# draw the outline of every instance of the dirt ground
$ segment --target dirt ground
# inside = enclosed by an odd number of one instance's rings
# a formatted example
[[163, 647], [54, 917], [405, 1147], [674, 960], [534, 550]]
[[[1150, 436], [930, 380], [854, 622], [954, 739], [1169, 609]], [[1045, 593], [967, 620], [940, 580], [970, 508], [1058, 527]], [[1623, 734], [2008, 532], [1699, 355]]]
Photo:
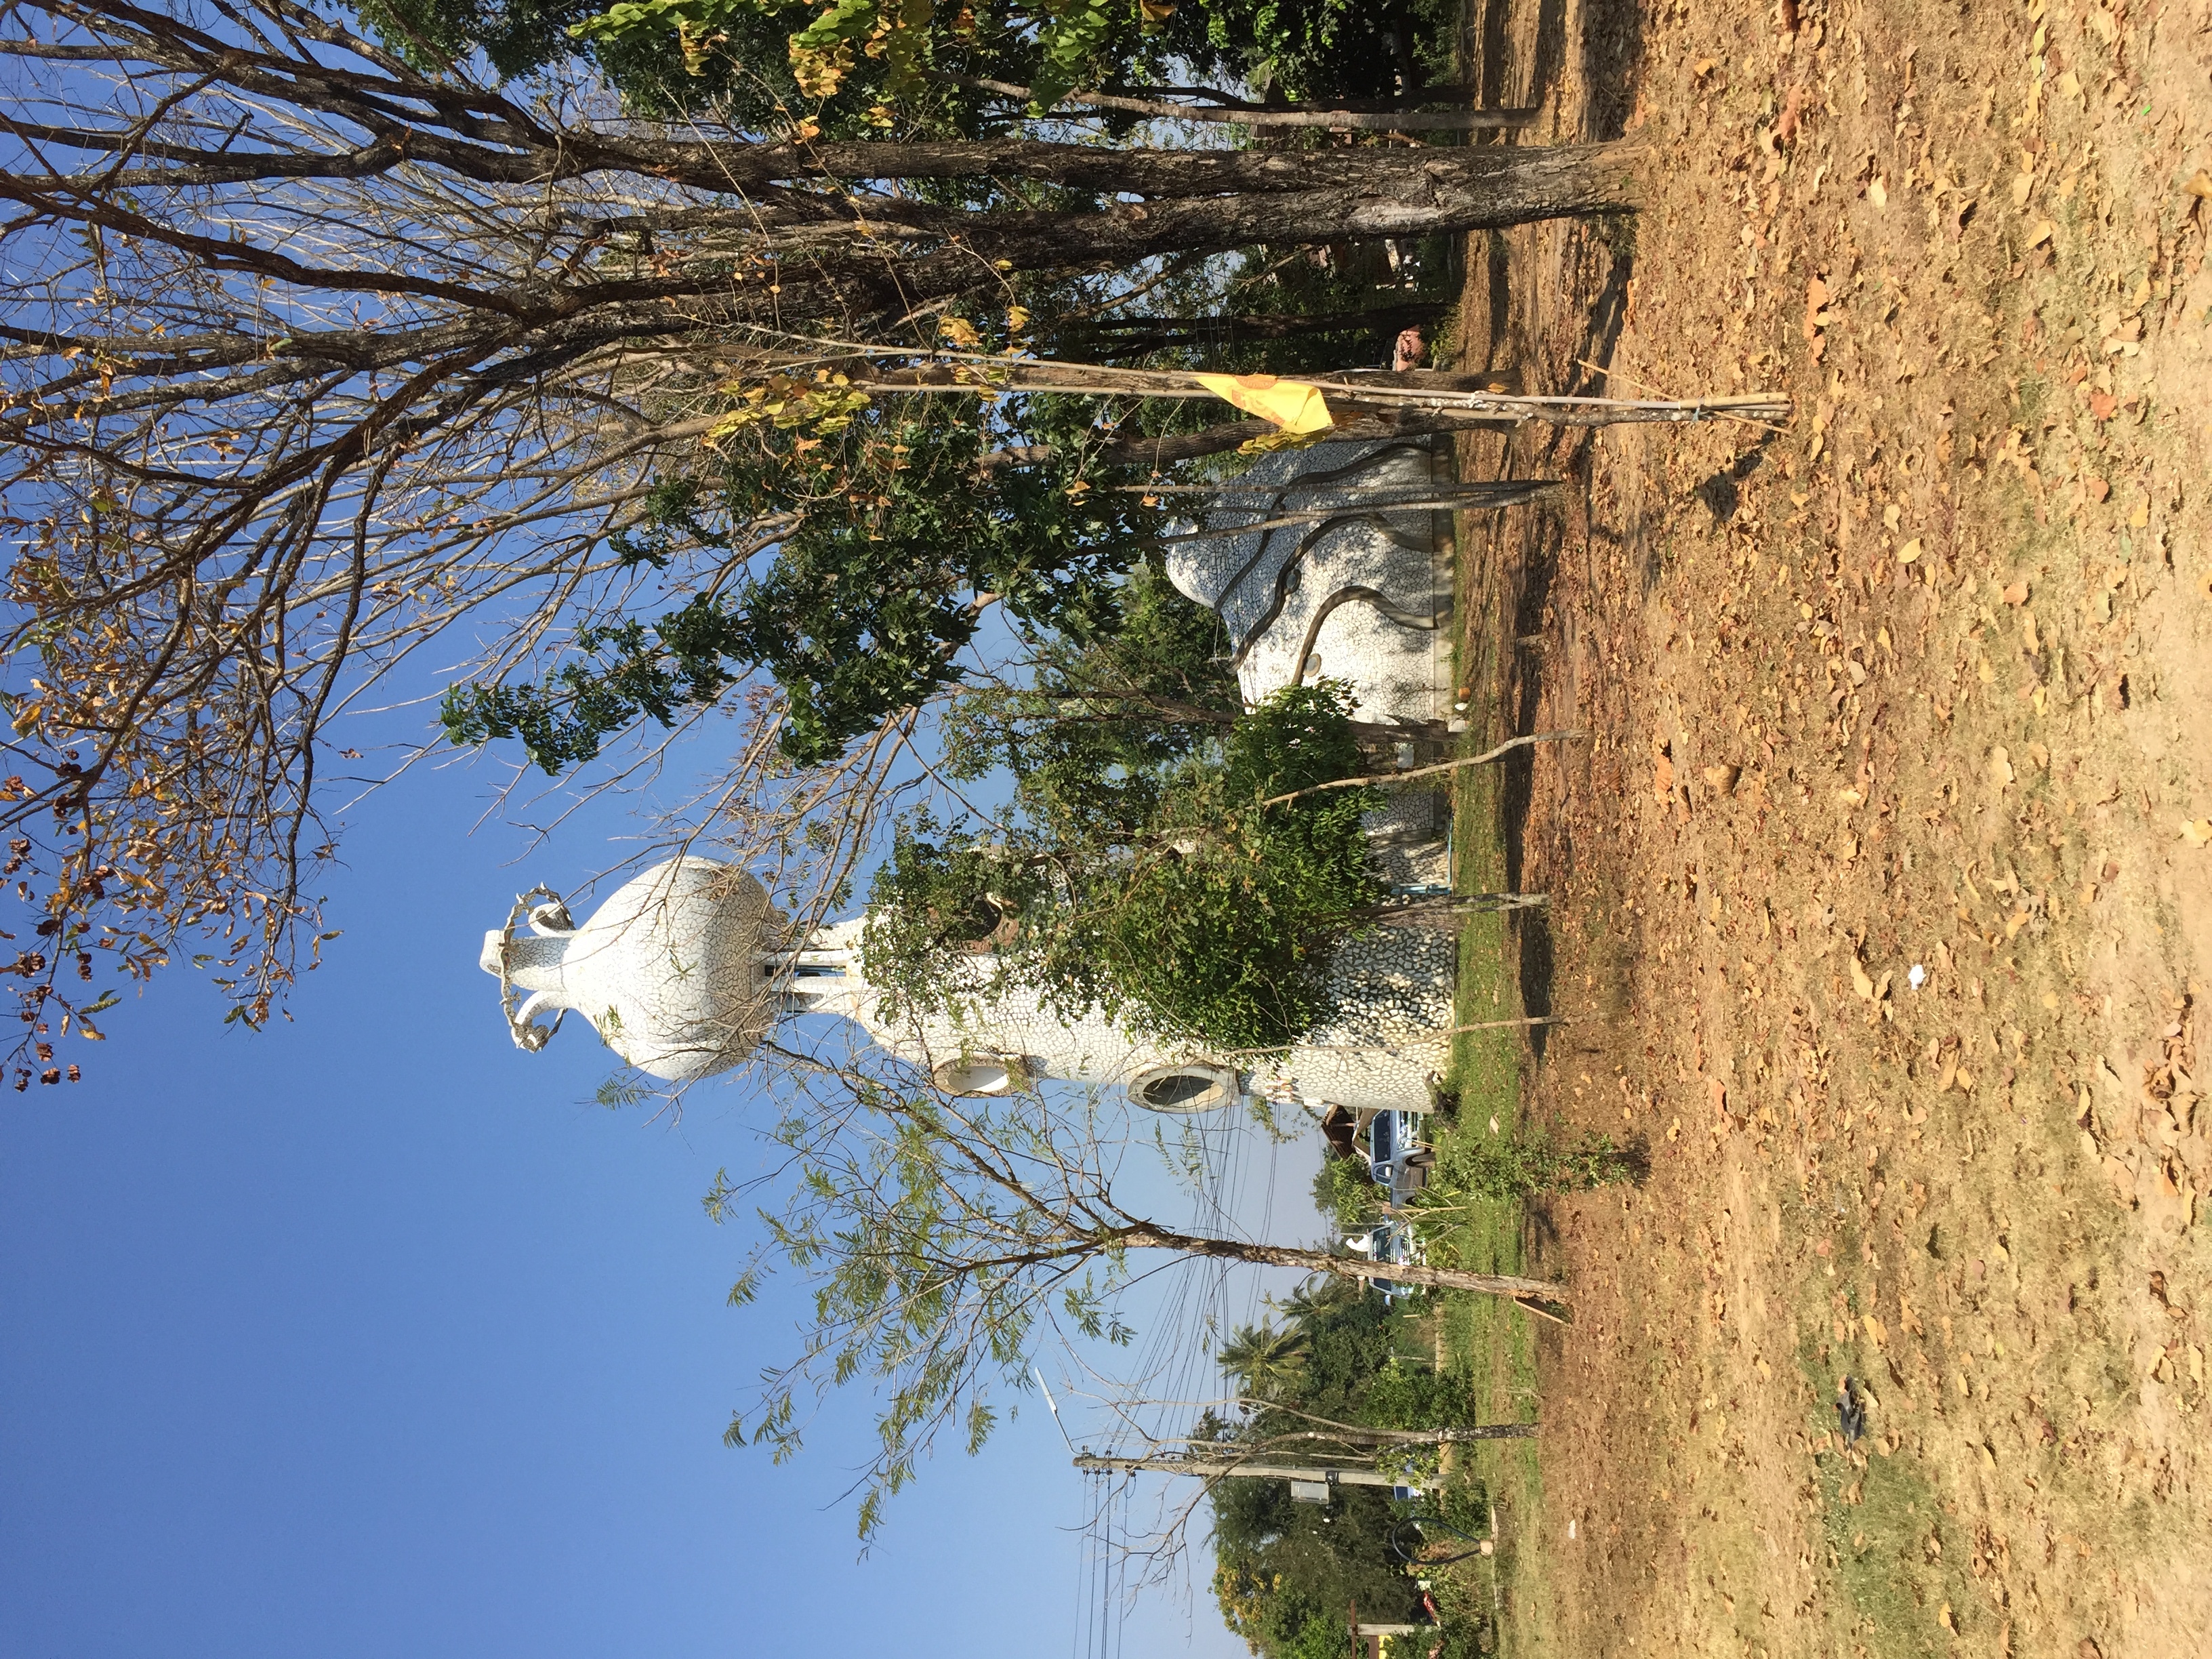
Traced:
[[[1473, 249], [1460, 343], [1468, 368], [1519, 366], [1538, 386], [1637, 397], [1782, 387], [1797, 401], [1789, 429], [1613, 428], [1594, 440], [1534, 431], [1467, 442], [1466, 474], [1563, 477], [1558, 510], [1467, 526], [1461, 544], [1505, 633], [1469, 644], [1500, 731], [1580, 727], [1587, 740], [1544, 750], [1511, 791], [1512, 878], [1554, 903], [1518, 940], [1523, 1003], [1571, 1018], [1529, 1054], [1529, 1110], [1647, 1141], [1649, 1182], [1556, 1202], [1538, 1219], [1533, 1262], [1572, 1283], [1576, 1325], [1540, 1333], [1541, 1500], [1510, 1514], [1509, 1652], [2194, 1656], [2212, 1641], [2211, 1122], [2197, 1057], [2212, 945], [2212, 272], [2204, 270], [2212, 170], [2212, 0], [1632, 8], [1545, 0], [1477, 14], [1484, 101], [1545, 103], [1534, 143], [1623, 137], [1642, 148], [1647, 204], [1632, 225], [1534, 226]], [[1867, 1437], [1844, 1449], [1832, 1401], [1845, 1372], [1866, 1389]]]

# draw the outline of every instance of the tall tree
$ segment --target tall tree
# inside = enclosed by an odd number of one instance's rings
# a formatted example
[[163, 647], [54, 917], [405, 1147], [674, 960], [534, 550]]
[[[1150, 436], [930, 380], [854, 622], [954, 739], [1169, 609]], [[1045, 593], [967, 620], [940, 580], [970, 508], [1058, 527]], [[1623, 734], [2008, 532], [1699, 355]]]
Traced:
[[[11, 69], [0, 240], [14, 285], [0, 304], [0, 501], [18, 532], [3, 636], [13, 739], [0, 812], [41, 938], [16, 957], [26, 1031], [15, 1081], [64, 1074], [42, 1024], [99, 1012], [112, 976], [142, 978], [202, 935], [242, 1020], [265, 1019], [318, 928], [315, 872], [334, 848], [325, 783], [349, 758], [329, 743], [327, 721], [441, 640], [488, 680], [635, 624], [638, 612], [720, 592], [775, 560], [789, 520], [744, 518], [670, 562], [635, 557], [657, 490], [687, 476], [741, 386], [821, 369], [821, 333], [927, 340], [946, 307], [1018, 303], [1023, 286], [1244, 246], [1451, 230], [1620, 206], [1627, 167], [1609, 150], [1134, 150], [1035, 141], [818, 143], [717, 125], [708, 111], [666, 125], [633, 118], [588, 77], [490, 89], [459, 69], [425, 69], [299, 0], [153, 9], [116, 0], [13, 7], [0, 33]], [[878, 798], [792, 775], [780, 701], [755, 694], [721, 799], [780, 847], [810, 811], [832, 814], [824, 844], [848, 850]], [[854, 735], [831, 769], [896, 751], [903, 711]], [[724, 699], [763, 691], [741, 663]]]

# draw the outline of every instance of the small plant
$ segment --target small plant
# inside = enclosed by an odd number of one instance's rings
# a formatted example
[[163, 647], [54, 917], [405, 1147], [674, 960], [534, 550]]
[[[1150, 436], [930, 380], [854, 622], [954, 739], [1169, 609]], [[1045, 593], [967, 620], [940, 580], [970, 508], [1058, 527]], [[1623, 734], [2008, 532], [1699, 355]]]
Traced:
[[1586, 1134], [1565, 1141], [1543, 1129], [1517, 1128], [1509, 1134], [1461, 1136], [1443, 1153], [1425, 1188], [1413, 1200], [1415, 1209], [1435, 1212], [1454, 1210], [1473, 1201], [1522, 1200], [1546, 1193], [1584, 1191], [1614, 1182], [1640, 1179], [1647, 1167], [1641, 1148], [1623, 1145], [1604, 1134]]
[[1367, 1160], [1357, 1156], [1332, 1156], [1326, 1158], [1316, 1176], [1312, 1189], [1316, 1208], [1345, 1232], [1356, 1231], [1380, 1219], [1389, 1201], [1389, 1190], [1373, 1180]]

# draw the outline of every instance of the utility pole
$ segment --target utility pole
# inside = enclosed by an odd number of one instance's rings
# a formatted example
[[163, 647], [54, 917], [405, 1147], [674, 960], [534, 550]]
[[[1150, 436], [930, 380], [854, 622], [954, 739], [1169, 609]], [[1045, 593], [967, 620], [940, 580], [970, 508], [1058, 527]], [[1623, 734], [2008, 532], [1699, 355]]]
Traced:
[[1073, 1463], [1078, 1470], [1127, 1472], [1152, 1471], [1214, 1478], [1267, 1478], [1304, 1483], [1391, 1487], [1403, 1483], [1395, 1477], [1370, 1469], [1336, 1469], [1320, 1467], [1249, 1462], [1226, 1462], [1184, 1457], [1127, 1458], [1079, 1455]]

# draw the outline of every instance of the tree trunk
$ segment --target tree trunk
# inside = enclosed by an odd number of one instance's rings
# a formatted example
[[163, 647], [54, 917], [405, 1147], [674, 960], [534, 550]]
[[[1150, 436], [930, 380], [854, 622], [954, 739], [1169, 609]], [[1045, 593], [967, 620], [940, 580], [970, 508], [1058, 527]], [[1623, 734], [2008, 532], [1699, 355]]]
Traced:
[[[1038, 181], [1146, 195], [1143, 203], [1118, 202], [1095, 211], [952, 214], [932, 208], [914, 230], [957, 234], [971, 252], [930, 258], [961, 260], [972, 284], [974, 252], [1033, 270], [1073, 268], [1083, 263], [1118, 266], [1159, 254], [1460, 232], [1626, 210], [1632, 203], [1626, 154], [1602, 146], [1541, 149], [1392, 150], [1323, 152], [1357, 160], [1358, 165], [1316, 168], [1291, 189], [1262, 165], [1222, 170], [1212, 195], [1197, 192], [1205, 169], [1182, 164], [1211, 158], [1208, 152], [1184, 152], [1163, 169], [1163, 152], [1079, 152], [1079, 159], [1054, 155], [1036, 158]], [[1322, 158], [1224, 151], [1246, 163]], [[1119, 180], [1107, 161], [1132, 162], [1135, 179]], [[895, 225], [906, 216], [895, 205], [884, 216]]]
[[[1253, 419], [1215, 424], [1193, 432], [1158, 435], [1136, 434], [1115, 439], [1094, 451], [1098, 461], [1109, 465], [1145, 465], [1161, 472], [1181, 463], [1237, 449], [1249, 441], [1280, 432], [1272, 422]], [[1337, 423], [1316, 441], [1324, 443], [1352, 442], [1513, 426], [1516, 422], [1492, 416], [1468, 416], [1450, 411], [1398, 410], [1362, 410]], [[979, 467], [986, 472], [1000, 467], [1042, 465], [1056, 453], [1050, 445], [1030, 445], [999, 449], [979, 459]]]
[[[1024, 138], [897, 143], [867, 142], [770, 145], [588, 137], [571, 129], [559, 151], [532, 157], [532, 164], [567, 178], [608, 169], [653, 174], [711, 192], [815, 179], [1019, 179], [1112, 196], [1140, 196], [1150, 201], [1264, 194], [1303, 195], [1350, 190], [1417, 208], [1483, 198], [1481, 211], [1499, 224], [1620, 209], [1630, 205], [1632, 147], [1623, 144], [1466, 149], [1350, 147], [1305, 151], [1219, 149], [1144, 149], [1055, 143]], [[498, 167], [506, 182], [526, 182], [521, 169], [472, 144], [471, 165]], [[902, 204], [874, 198], [847, 204], [846, 212], [896, 214]], [[447, 155], [424, 155], [416, 149], [414, 158], [447, 163]], [[1419, 234], [1411, 225], [1375, 234]]]
[[[793, 328], [830, 319], [845, 330], [977, 290], [985, 266], [1042, 275], [1115, 270], [1159, 255], [1462, 232], [1630, 208], [1636, 150], [1624, 144], [1530, 148], [1123, 149], [1013, 137], [914, 143], [752, 143], [739, 136], [680, 138], [562, 119], [493, 91], [430, 81], [300, 7], [281, 6], [285, 28], [372, 62], [334, 67], [289, 37], [261, 40], [254, 52], [125, 0], [92, 0], [67, 14], [106, 46], [52, 47], [58, 60], [100, 57], [185, 124], [156, 140], [119, 115], [19, 130], [18, 137], [115, 163], [82, 176], [46, 161], [0, 173], [0, 198], [82, 229], [165, 247], [192, 264], [328, 295], [352, 291], [428, 303], [433, 311], [414, 331], [420, 356], [442, 330], [467, 337], [440, 349], [455, 374], [492, 356], [536, 352], [545, 335], [585, 319], [642, 341], [695, 329]], [[199, 207], [179, 220], [168, 205], [174, 194], [332, 187], [325, 210], [336, 223], [392, 200], [408, 173], [489, 186], [508, 192], [481, 210], [518, 218], [507, 243], [527, 254], [504, 270], [505, 254], [434, 272], [400, 255], [317, 258], [267, 224], [265, 235], [204, 234]], [[617, 238], [671, 239], [712, 258], [637, 255], [622, 276], [591, 256]], [[336, 352], [343, 328], [300, 330], [289, 348]], [[1072, 193], [1079, 206], [1039, 209], [1027, 185]], [[973, 192], [894, 189], [922, 180], [976, 182]], [[352, 146], [313, 137], [317, 129], [365, 135]], [[234, 125], [250, 141], [194, 139]], [[479, 234], [464, 206], [460, 240]]]
[[1351, 913], [1355, 921], [1388, 927], [1449, 928], [1468, 915], [1539, 908], [1548, 902], [1547, 895], [1519, 893], [1431, 895], [1397, 899], [1379, 904], [1358, 908]]
[[1288, 1431], [1269, 1436], [1267, 1443], [1270, 1448], [1286, 1441], [1330, 1442], [1370, 1441], [1394, 1446], [1454, 1443], [1509, 1438], [1537, 1437], [1540, 1425], [1531, 1423], [1513, 1423], [1417, 1431], [1395, 1431], [1351, 1425], [1334, 1431], [1324, 1430]]
[[1439, 302], [1408, 302], [1367, 310], [1312, 314], [1241, 314], [1217, 318], [1145, 317], [1060, 324], [1053, 330], [1054, 356], [1130, 356], [1188, 346], [1214, 348], [1265, 341], [1367, 331], [1392, 336], [1407, 327], [1429, 325], [1440, 320], [1449, 307]]
[[1296, 1268], [1353, 1279], [1380, 1279], [1426, 1288], [1462, 1290], [1522, 1300], [1565, 1301], [1566, 1287], [1553, 1282], [1405, 1263], [1379, 1262], [1322, 1251], [1178, 1233], [1147, 1224], [1131, 1229], [1120, 1240], [1130, 1248], [1167, 1249], [1194, 1255]]
[[[1332, 100], [1318, 106], [1256, 105], [1215, 93], [1209, 103], [1181, 103], [1120, 90], [1065, 92], [1056, 104], [1112, 110], [1157, 118], [1267, 127], [1307, 127], [1382, 131], [1422, 130], [1448, 131], [1527, 126], [1541, 112], [1536, 108], [1415, 112], [1404, 109], [1404, 99], [1381, 105], [1375, 100]], [[943, 73], [928, 73], [925, 77], [936, 82], [994, 93], [1029, 104], [1034, 101], [1034, 88], [1016, 83]], [[1355, 106], [1362, 101], [1376, 106], [1364, 110]]]

